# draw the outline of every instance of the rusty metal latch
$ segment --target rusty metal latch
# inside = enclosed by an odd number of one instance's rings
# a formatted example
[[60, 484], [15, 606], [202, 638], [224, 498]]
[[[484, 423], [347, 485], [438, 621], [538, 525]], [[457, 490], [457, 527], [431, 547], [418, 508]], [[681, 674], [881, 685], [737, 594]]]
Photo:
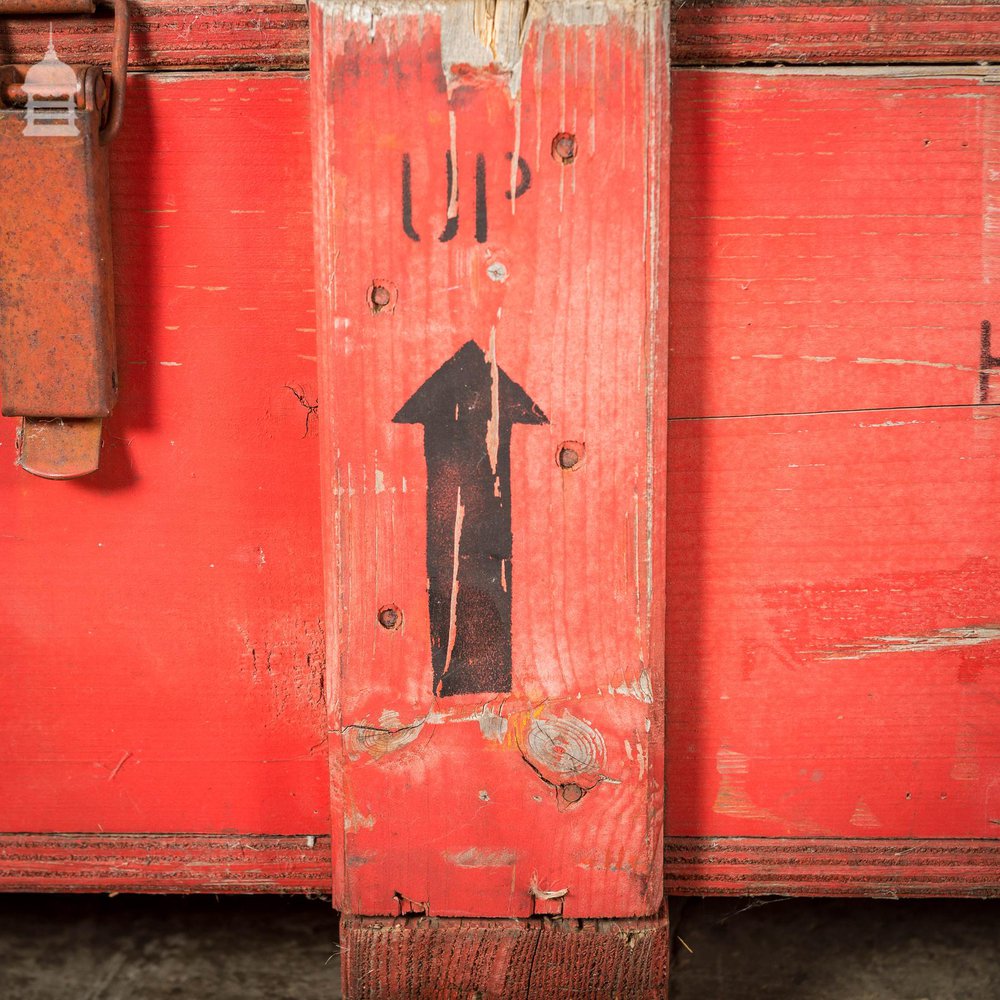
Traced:
[[120, 126], [124, 107], [130, 18], [125, 0], [0, 0], [0, 15], [93, 13], [97, 4], [115, 7], [114, 39], [110, 77], [96, 66], [68, 66], [59, 59], [51, 40], [44, 56], [32, 66], [0, 65], [0, 413], [22, 418], [18, 434], [18, 464], [30, 473], [50, 479], [75, 478], [98, 469], [103, 419], [109, 416], [117, 396], [109, 186], [107, 146]]

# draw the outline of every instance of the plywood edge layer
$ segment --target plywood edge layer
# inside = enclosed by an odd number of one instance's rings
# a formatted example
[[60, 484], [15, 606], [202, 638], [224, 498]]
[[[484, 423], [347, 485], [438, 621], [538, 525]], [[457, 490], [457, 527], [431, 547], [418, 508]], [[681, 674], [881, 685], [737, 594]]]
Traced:
[[[672, 895], [805, 895], [875, 897], [1000, 897], [1000, 839], [836, 839], [675, 837], [667, 839], [665, 851], [665, 892]], [[297, 893], [329, 894], [331, 883], [331, 839], [327, 835], [67, 834], [0, 834], [0, 891]]]
[[881, 898], [916, 897], [1000, 898], [1000, 839], [843, 839], [721, 838], [692, 837], [668, 839], [665, 850], [665, 892], [674, 895], [766, 895], [833, 896]]
[[[671, 15], [671, 60], [674, 65], [722, 66], [791, 64], [800, 65], [925, 63], [972, 64], [997, 60], [1000, 3], [920, 2], [897, 4], [851, 2], [808, 4], [795, 0], [763, 5], [709, 0], [673, 0]], [[133, 18], [130, 64], [134, 70], [225, 69], [303, 70], [309, 65], [308, 11], [305, 3], [281, 0], [236, 4], [213, 2], [180, 4], [151, 0], [130, 3]], [[558, 18], [601, 17], [609, 10], [644, 9], [651, 5], [640, 0], [593, 3], [586, 0], [552, 0], [548, 3], [509, 0], [499, 10], [512, 16], [488, 21], [502, 29], [490, 42], [502, 59], [508, 43], [516, 48], [526, 20], [538, 16]], [[55, 43], [60, 56], [67, 62], [109, 61], [111, 18], [104, 15], [92, 18], [56, 20]], [[48, 20], [20, 18], [3, 21], [2, 62], [33, 62], [42, 55], [48, 40]], [[365, 4], [326, 0], [324, 6], [353, 10], [358, 17], [376, 5], [382, 14], [397, 7], [418, 10], [422, 4], [409, 0]], [[426, 10], [443, 8], [443, 0], [427, 0]]]
[[331, 837], [325, 835], [91, 834], [0, 834], [0, 892], [130, 892], [169, 893], [216, 892], [236, 894], [269, 893], [329, 894], [331, 890]]

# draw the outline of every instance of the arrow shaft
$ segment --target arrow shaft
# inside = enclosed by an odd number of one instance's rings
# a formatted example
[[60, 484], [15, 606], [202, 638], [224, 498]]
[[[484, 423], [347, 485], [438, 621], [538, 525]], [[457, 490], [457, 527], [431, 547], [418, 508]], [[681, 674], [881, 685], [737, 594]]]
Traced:
[[503, 427], [494, 475], [481, 437], [478, 442], [463, 435], [443, 449], [431, 434], [424, 437], [428, 476], [427, 509], [427, 563], [434, 692], [440, 696], [486, 692], [505, 692], [511, 690], [511, 566], [512, 544], [509, 499], [509, 454], [510, 426]]

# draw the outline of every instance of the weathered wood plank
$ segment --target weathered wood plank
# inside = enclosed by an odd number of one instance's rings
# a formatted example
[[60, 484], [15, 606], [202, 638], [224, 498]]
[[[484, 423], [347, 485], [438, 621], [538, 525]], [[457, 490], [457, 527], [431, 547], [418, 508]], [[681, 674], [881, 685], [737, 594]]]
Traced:
[[628, 920], [510, 920], [401, 918], [393, 920], [345, 916], [341, 923], [344, 994], [354, 1000], [457, 1000], [472, 996], [485, 1000], [545, 1000], [562, 995], [580, 1000], [604, 1000], [610, 996], [626, 1000], [661, 1000], [666, 997], [670, 940], [666, 917]]
[[760, 3], [749, 0], [673, 0], [672, 55], [676, 65], [800, 64], [963, 63], [996, 60], [1000, 7], [996, 0], [974, 3], [947, 0], [837, 0], [825, 3], [794, 0]]
[[[655, 8], [610, 3], [589, 9], [545, 4], [522, 37], [519, 24], [486, 51], [474, 33], [473, 3], [398, 9], [375, 19], [333, 2], [317, 23], [314, 92], [322, 392], [330, 650], [340, 685], [331, 704], [331, 728], [341, 735], [346, 834], [346, 910], [367, 914], [421, 911], [437, 916], [531, 916], [553, 891], [565, 916], [629, 916], [657, 910], [661, 883], [662, 553], [665, 348], [655, 303], [666, 272], [659, 225], [666, 164], [660, 124], [666, 114], [665, 29]], [[576, 152], [560, 157], [559, 139], [573, 133]]]
[[802, 75], [790, 70], [740, 73], [681, 71], [674, 74], [678, 113], [673, 148], [671, 415], [676, 418], [973, 404], [980, 396], [981, 324], [1000, 315], [992, 277], [1000, 248], [994, 219], [1000, 208], [1000, 175], [993, 169], [1000, 149], [1000, 93], [976, 71], [951, 71], [945, 75], [923, 71]]
[[8, 583], [0, 597], [0, 657], [4, 678], [0, 732], [0, 830], [49, 831], [314, 833], [329, 828], [316, 425], [302, 404], [317, 397], [309, 187], [288, 180], [309, 175], [307, 84], [293, 77], [228, 77], [131, 80], [125, 126], [112, 147], [113, 216], [121, 394], [108, 428], [99, 472], [79, 483], [49, 483], [26, 475], [14, 466], [14, 420], [0, 420], [0, 562]]
[[[887, 2], [880, 0], [837, 0], [825, 3], [790, 0], [761, 4], [744, 0], [673, 0], [671, 52], [674, 65], [948, 63], [976, 63], [996, 59], [1000, 9], [996, 0], [974, 3], [946, 0]], [[294, 0], [263, 0], [232, 4], [209, 0], [179, 3], [174, 0], [134, 0], [130, 5], [133, 21], [130, 63], [134, 69], [167, 70], [186, 68], [236, 69], [243, 68], [302, 70], [308, 68], [308, 15], [305, 3]], [[93, 18], [57, 21], [55, 38], [58, 51], [71, 62], [108, 60], [110, 17], [106, 14]], [[44, 50], [48, 35], [47, 22], [21, 18], [5, 22], [0, 41], [0, 50], [7, 61], [35, 61]]]
[[1000, 898], [1000, 840], [889, 838], [875, 840], [820, 838], [719, 838], [693, 837], [667, 839], [665, 863], [665, 892], [680, 895], [761, 895], [844, 896], [878, 898], [929, 897]]
[[[914, 896], [994, 898], [1000, 896], [1000, 844], [996, 839], [824, 838], [670, 837], [665, 848], [665, 893], [684, 895], [842, 895], [887, 898]], [[124, 835], [96, 834], [0, 834], [0, 891], [115, 892], [329, 893], [332, 880], [330, 836], [227, 836], [167, 834]]]
[[329, 834], [303, 836], [146, 834], [126, 835], [110, 834], [0, 834], [0, 892], [52, 892], [241, 893], [306, 893], [329, 894], [331, 883], [331, 844]]

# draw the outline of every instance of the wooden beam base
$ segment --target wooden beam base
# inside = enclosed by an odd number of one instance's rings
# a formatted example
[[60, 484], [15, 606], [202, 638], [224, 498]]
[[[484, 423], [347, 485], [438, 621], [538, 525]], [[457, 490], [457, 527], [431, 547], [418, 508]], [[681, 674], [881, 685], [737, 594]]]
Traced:
[[399, 918], [344, 916], [340, 925], [344, 995], [349, 1000], [459, 1000], [551, 1000], [554, 996], [582, 1000], [651, 1000], [666, 997], [669, 960], [669, 923], [665, 912], [660, 917], [616, 920], [587, 920], [532, 918], [527, 920], [453, 919], [413, 916]]

